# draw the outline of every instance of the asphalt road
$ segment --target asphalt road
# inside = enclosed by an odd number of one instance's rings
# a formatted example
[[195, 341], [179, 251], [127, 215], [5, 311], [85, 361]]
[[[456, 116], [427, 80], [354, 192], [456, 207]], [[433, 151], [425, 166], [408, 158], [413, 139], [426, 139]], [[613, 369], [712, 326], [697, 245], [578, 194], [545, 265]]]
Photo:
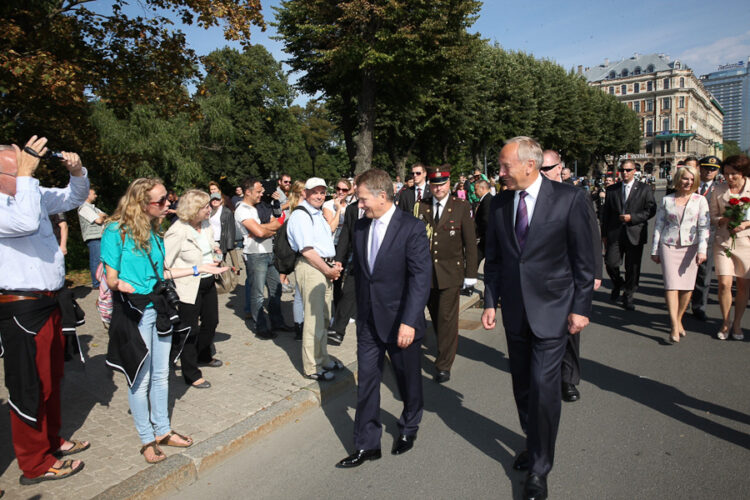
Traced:
[[[591, 326], [582, 333], [582, 399], [575, 403], [564, 403], [554, 467], [549, 477], [550, 498], [677, 499], [750, 498], [750, 396], [749, 341], [717, 341], [714, 335], [720, 325], [714, 287], [708, 310], [711, 320], [705, 324], [686, 317], [687, 336], [677, 345], [667, 344], [669, 328], [663, 299], [660, 268], [645, 256], [636, 312], [628, 312], [608, 301], [609, 281], [596, 294]], [[174, 498], [256, 498], [260, 499], [349, 498], [377, 499], [403, 497], [442, 499], [469, 498], [520, 498], [524, 475], [512, 470], [513, 456], [525, 446], [512, 396], [505, 338], [501, 330], [486, 333], [478, 323], [481, 309], [464, 312], [458, 354], [449, 383], [440, 386], [431, 380], [435, 346], [432, 334], [428, 332], [423, 361], [425, 412], [415, 448], [399, 458], [389, 454], [401, 408], [392, 376], [388, 375], [382, 387], [383, 459], [347, 471], [334, 468], [335, 463], [351, 451], [356, 390], [350, 390], [260, 440], [175, 494]], [[742, 323], [750, 339], [750, 313]]]

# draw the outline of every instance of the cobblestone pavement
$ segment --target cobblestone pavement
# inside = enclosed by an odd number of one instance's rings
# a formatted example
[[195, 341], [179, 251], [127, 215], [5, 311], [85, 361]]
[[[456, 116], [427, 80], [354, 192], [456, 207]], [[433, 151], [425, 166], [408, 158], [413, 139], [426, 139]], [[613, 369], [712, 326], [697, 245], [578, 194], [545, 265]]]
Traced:
[[[66, 362], [62, 391], [62, 435], [67, 438], [92, 441], [91, 449], [74, 456], [85, 461], [85, 469], [75, 476], [61, 481], [49, 481], [33, 486], [20, 486], [18, 480], [21, 473], [16, 463], [12, 447], [7, 392], [4, 383], [4, 373], [0, 373], [0, 488], [6, 490], [6, 498], [85, 499], [96, 496], [136, 474], [150, 468], [158, 473], [166, 463], [155, 466], [148, 465], [139, 453], [140, 443], [129, 410], [125, 377], [120, 373], [111, 371], [104, 363], [108, 337], [94, 304], [98, 294], [79, 286], [75, 291], [80, 304], [86, 312], [86, 323], [78, 331], [86, 361], [84, 365], [77, 359]], [[203, 368], [204, 377], [213, 384], [209, 390], [190, 389], [183, 380], [179, 371], [173, 371], [170, 378], [169, 405], [172, 427], [178, 432], [192, 436], [196, 443], [201, 443], [253, 415], [289, 398], [311, 383], [301, 373], [301, 343], [295, 341], [293, 332], [280, 333], [275, 340], [262, 340], [254, 336], [243, 316], [244, 286], [239, 286], [232, 294], [220, 296], [220, 321], [215, 339], [216, 357], [225, 362], [221, 368]], [[348, 366], [356, 361], [355, 325], [351, 323], [341, 346], [328, 346], [329, 353]], [[292, 324], [292, 293], [282, 297], [282, 308], [288, 324]], [[162, 447], [168, 456], [180, 453], [181, 449]]]

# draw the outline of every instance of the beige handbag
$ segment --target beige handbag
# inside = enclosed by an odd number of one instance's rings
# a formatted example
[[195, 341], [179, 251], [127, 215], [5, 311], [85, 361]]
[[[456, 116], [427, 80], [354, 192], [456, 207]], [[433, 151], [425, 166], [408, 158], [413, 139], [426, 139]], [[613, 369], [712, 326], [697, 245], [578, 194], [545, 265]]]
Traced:
[[242, 261], [241, 251], [236, 248], [227, 252], [222, 261], [221, 266], [227, 266], [231, 268], [216, 276], [216, 283], [217, 293], [220, 294], [231, 293], [236, 287], [240, 281], [240, 277]]

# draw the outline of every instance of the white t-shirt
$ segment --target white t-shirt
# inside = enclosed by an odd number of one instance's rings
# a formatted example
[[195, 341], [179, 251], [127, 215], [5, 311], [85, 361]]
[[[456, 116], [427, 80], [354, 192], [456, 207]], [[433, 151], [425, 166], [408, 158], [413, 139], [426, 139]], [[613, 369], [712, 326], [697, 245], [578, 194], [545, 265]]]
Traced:
[[221, 239], [221, 219], [222, 211], [224, 208], [223, 206], [219, 206], [215, 214], [210, 217], [209, 221], [212, 228], [213, 229], [214, 239], [218, 243]]
[[259, 216], [256, 208], [242, 201], [237, 207], [234, 214], [237, 222], [240, 223], [243, 240], [243, 253], [248, 254], [254, 254], [271, 253], [273, 250], [273, 241], [272, 237], [259, 239], [251, 235], [245, 226], [243, 221], [250, 219], [260, 224]]

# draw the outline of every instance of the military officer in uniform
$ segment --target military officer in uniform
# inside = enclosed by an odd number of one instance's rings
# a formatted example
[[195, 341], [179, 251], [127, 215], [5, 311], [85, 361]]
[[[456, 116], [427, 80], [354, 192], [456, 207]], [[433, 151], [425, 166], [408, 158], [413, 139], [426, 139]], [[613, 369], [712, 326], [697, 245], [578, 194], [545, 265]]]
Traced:
[[459, 295], [462, 287], [470, 287], [476, 283], [477, 273], [477, 247], [475, 225], [471, 215], [471, 208], [468, 202], [450, 196], [450, 167], [446, 165], [428, 170], [429, 187], [433, 197], [421, 200], [418, 209], [418, 217], [425, 223], [430, 244], [433, 272], [428, 308], [437, 338], [438, 353], [435, 363], [436, 373], [433, 379], [440, 384], [450, 379], [450, 370], [456, 355], [458, 340]]

